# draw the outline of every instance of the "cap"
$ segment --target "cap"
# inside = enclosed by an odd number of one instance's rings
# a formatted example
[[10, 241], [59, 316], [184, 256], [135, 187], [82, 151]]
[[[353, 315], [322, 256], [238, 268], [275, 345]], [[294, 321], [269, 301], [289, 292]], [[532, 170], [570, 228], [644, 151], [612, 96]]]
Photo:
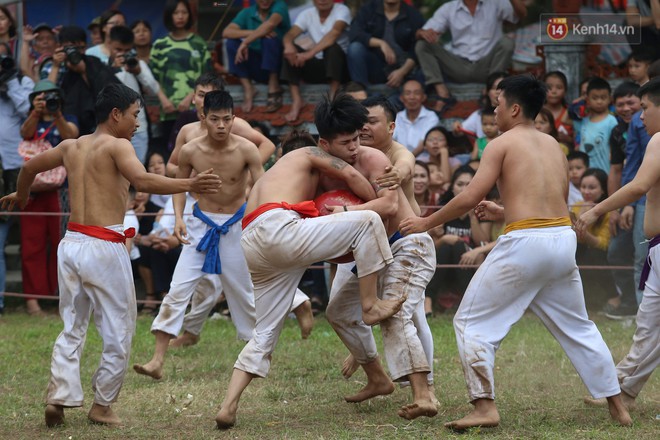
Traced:
[[58, 92], [61, 97], [62, 95], [61, 89], [50, 80], [40, 80], [35, 86], [34, 90], [29, 96], [29, 101], [32, 102], [35, 96], [43, 92], [54, 91]]
[[51, 26], [46, 23], [41, 23], [39, 24], [33, 28], [33, 32], [36, 33], [37, 33], [42, 30], [47, 30], [51, 32], [53, 32], [53, 30]]
[[102, 17], [98, 16], [94, 18], [87, 27], [88, 30], [91, 30], [97, 27], [100, 27], [101, 18]]

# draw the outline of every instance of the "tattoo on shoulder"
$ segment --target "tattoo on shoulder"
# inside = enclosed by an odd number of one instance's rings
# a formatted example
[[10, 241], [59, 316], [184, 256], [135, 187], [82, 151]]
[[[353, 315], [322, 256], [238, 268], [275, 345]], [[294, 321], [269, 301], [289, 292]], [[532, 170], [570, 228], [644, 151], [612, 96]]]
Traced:
[[309, 147], [309, 154], [316, 156], [323, 159], [330, 160], [330, 166], [335, 169], [340, 170], [346, 167], [347, 163], [339, 158], [336, 157], [329, 154], [322, 149], [317, 147]]

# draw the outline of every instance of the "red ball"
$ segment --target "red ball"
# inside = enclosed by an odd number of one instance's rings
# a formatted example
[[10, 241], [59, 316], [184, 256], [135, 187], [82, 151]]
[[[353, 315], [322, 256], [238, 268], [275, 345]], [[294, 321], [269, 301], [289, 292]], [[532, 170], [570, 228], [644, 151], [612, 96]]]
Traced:
[[320, 195], [314, 199], [314, 202], [322, 217], [331, 213], [324, 206], [351, 206], [363, 204], [365, 202], [349, 190], [331, 190]]
[[[314, 202], [322, 217], [331, 213], [324, 207], [327, 206], [351, 206], [363, 204], [365, 202], [349, 190], [333, 190], [322, 194], [317, 197]], [[352, 251], [350, 253], [328, 261], [332, 263], [339, 264], [353, 262], [354, 258]]]

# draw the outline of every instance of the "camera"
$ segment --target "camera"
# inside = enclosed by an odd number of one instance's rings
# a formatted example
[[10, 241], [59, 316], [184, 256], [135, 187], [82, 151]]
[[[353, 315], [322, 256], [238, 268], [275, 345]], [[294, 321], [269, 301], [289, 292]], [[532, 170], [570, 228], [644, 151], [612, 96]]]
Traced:
[[11, 56], [7, 55], [0, 55], [0, 71], [9, 71], [15, 68], [16, 66], [15, 61]]
[[44, 97], [46, 109], [51, 113], [56, 113], [60, 108], [60, 98], [59, 94], [55, 91], [51, 91], [46, 93]]
[[132, 69], [136, 68], [138, 65], [137, 51], [134, 48], [124, 53], [124, 59], [126, 66]]
[[83, 59], [82, 55], [75, 46], [67, 46], [63, 48], [66, 55], [66, 60], [72, 65], [76, 65], [80, 63]]

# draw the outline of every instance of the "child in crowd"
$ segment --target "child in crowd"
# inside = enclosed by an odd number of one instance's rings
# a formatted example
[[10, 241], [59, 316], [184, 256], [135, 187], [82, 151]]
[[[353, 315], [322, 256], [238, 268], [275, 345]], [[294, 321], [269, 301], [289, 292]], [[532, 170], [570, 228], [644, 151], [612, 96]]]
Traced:
[[[535, 119], [535, 128], [539, 131], [550, 135], [557, 140], [558, 140], [558, 132], [554, 123], [554, 117], [549, 109], [542, 107]], [[568, 147], [563, 143], [558, 141], [558, 142], [564, 154], [568, 155], [570, 151]]]
[[[609, 213], [602, 216], [584, 232], [578, 233], [578, 243], [576, 257], [577, 265], [595, 265], [602, 266], [607, 265], [607, 251], [611, 236], [609, 228]], [[580, 189], [583, 200], [570, 208], [570, 212], [573, 223], [583, 213], [607, 198], [607, 174], [599, 168], [589, 168], [584, 172], [580, 184]], [[605, 299], [615, 293], [614, 282], [611, 271], [593, 270], [582, 271], [582, 279], [587, 303], [600, 308]]]
[[597, 77], [590, 80], [587, 90], [587, 99], [588, 117], [582, 120], [580, 132], [581, 141], [579, 149], [589, 155], [590, 162], [590, 166], [608, 172], [610, 167], [610, 154], [609, 141], [612, 130], [617, 124], [616, 118], [609, 113], [609, 107], [611, 100], [611, 91], [609, 83], [601, 78]]
[[499, 132], [495, 119], [494, 109], [490, 108], [484, 108], [481, 113], [481, 123], [484, 136], [477, 139], [474, 145], [471, 157], [473, 159], [480, 159], [488, 143], [489, 142], [498, 136]]
[[568, 82], [565, 74], [559, 71], [550, 71], [543, 77], [547, 88], [547, 94], [545, 107], [549, 109], [553, 115], [555, 123], [555, 127], [558, 132], [558, 140], [568, 145], [573, 145], [573, 124], [568, 113], [568, 108], [566, 100], [566, 94], [568, 86]]
[[440, 193], [444, 191], [444, 186], [449, 180], [451, 174], [450, 167], [450, 162], [448, 146], [448, 141], [449, 133], [444, 127], [438, 126], [429, 130], [426, 135], [424, 141], [424, 149], [428, 152], [429, 184], [431, 191]]
[[570, 208], [583, 200], [580, 190], [580, 184], [583, 174], [589, 167], [589, 157], [586, 153], [579, 151], [570, 152], [567, 157], [569, 170], [568, 172], [569, 182], [569, 193], [567, 202]]
[[456, 121], [453, 125], [453, 134], [459, 136], [468, 132], [473, 133], [475, 138], [481, 138], [485, 136], [482, 129], [481, 114], [483, 109], [491, 108], [494, 109], [498, 105], [497, 100], [498, 92], [497, 87], [502, 79], [509, 75], [505, 72], [494, 72], [487, 77], [486, 84], [479, 103], [481, 107], [471, 114], [462, 122]]
[[648, 50], [640, 49], [640, 50], [633, 52], [630, 56], [627, 63], [629, 77], [632, 81], [641, 86], [642, 85], [649, 81], [649, 76], [648, 71], [649, 67], [655, 60], [653, 50]]

